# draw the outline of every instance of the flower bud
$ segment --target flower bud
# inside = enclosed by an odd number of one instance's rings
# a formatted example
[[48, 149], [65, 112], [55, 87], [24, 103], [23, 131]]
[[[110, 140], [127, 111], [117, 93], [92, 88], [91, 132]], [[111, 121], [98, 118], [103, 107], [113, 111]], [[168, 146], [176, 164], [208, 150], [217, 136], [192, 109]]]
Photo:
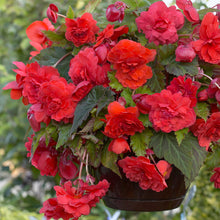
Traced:
[[191, 61], [195, 58], [196, 54], [194, 50], [190, 44], [185, 44], [187, 45], [179, 45], [176, 50], [175, 53], [176, 57], [176, 61], [183, 62], [193, 62]]
[[136, 94], [132, 96], [132, 98], [138, 108], [139, 111], [144, 114], [148, 114], [150, 110], [151, 107], [148, 103], [147, 105], [146, 99], [148, 95], [149, 94]]
[[208, 94], [207, 89], [203, 89], [205, 90], [200, 91], [197, 96], [198, 97], [198, 101], [206, 101], [208, 98]]
[[27, 117], [29, 121], [30, 125], [34, 132], [36, 132], [40, 130], [41, 129], [41, 125], [40, 122], [37, 121], [34, 115], [34, 111], [30, 108], [27, 113]]
[[117, 21], [122, 22], [122, 21], [124, 17], [124, 11], [126, 7], [126, 4], [120, 1], [118, 1], [113, 4], [109, 5], [106, 11], [106, 17], [108, 21], [113, 22]]
[[50, 4], [47, 10], [47, 17], [54, 23], [58, 22], [57, 21], [57, 20], [58, 14], [57, 16], [58, 9], [56, 5], [52, 4]]

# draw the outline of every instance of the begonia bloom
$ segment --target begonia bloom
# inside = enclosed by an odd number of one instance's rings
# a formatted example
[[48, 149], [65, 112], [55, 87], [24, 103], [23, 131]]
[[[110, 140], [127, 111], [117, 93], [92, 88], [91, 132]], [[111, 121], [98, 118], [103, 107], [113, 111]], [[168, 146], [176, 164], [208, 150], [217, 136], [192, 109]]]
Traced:
[[108, 151], [111, 151], [117, 154], [126, 153], [124, 152], [130, 151], [130, 148], [127, 142], [124, 138], [118, 138], [113, 140], [112, 140], [110, 144], [109, 143]]
[[157, 192], [163, 191], [167, 186], [167, 185], [164, 178], [161, 174], [159, 174], [154, 165], [155, 164], [151, 164], [149, 159], [145, 157], [141, 156], [137, 157], [126, 157], [123, 159], [118, 161], [118, 165], [122, 168], [124, 173], [125, 173], [127, 178], [131, 181], [136, 182], [138, 182], [140, 187], [144, 190], [151, 189]]
[[73, 44], [77, 47], [87, 43], [91, 43], [95, 42], [95, 34], [98, 33], [100, 27], [96, 26], [97, 21], [93, 19], [92, 14], [88, 13], [84, 13], [82, 16], [76, 19], [72, 19], [68, 18], [65, 19], [66, 23], [65, 24], [67, 28], [66, 31], [65, 36], [67, 40], [73, 42]]
[[162, 90], [160, 93], [156, 93], [152, 95], [148, 95], [146, 99], [148, 99], [146, 101], [151, 107], [149, 114], [149, 119], [153, 124], [155, 130], [158, 131], [160, 130], [166, 133], [183, 129], [184, 128], [189, 127], [195, 123], [196, 119], [196, 115], [194, 110], [190, 106], [191, 102], [189, 98], [187, 97], [183, 97], [181, 93], [179, 92], [172, 94], [171, 91], [167, 90]]
[[104, 131], [105, 135], [112, 138], [118, 138], [123, 136], [124, 135], [134, 135], [136, 131], [137, 132], [142, 132], [144, 129], [143, 123], [138, 119], [139, 113], [137, 107], [130, 107], [126, 108], [118, 102], [114, 101], [115, 102], [110, 103], [108, 107], [108, 113], [110, 114], [105, 115], [106, 119], [106, 125]]
[[176, 10], [176, 6], [167, 7], [165, 3], [161, 1], [159, 1], [154, 3], [150, 6], [148, 11], [143, 11], [137, 19], [136, 17], [136, 22], [139, 32], [142, 30], [149, 42], [153, 42], [157, 45], [162, 44], [169, 44], [174, 43], [178, 40], [178, 36], [177, 31], [178, 30], [182, 28], [184, 24], [184, 17], [182, 13], [180, 11]]
[[146, 83], [148, 78], [149, 79], [153, 76], [151, 67], [145, 65], [154, 60], [156, 54], [156, 50], [146, 48], [139, 43], [131, 40], [124, 39], [120, 41], [113, 47], [109, 53], [107, 58], [109, 62], [113, 63], [113, 68], [116, 69], [116, 74], [115, 76], [124, 87], [128, 87], [132, 89], [136, 89]]
[[213, 13], [209, 12], [204, 17], [201, 24], [200, 29], [200, 39], [196, 41], [192, 42], [192, 44], [194, 48], [200, 59], [201, 59], [209, 63], [215, 64], [219, 64], [220, 62], [220, 31], [218, 19]]

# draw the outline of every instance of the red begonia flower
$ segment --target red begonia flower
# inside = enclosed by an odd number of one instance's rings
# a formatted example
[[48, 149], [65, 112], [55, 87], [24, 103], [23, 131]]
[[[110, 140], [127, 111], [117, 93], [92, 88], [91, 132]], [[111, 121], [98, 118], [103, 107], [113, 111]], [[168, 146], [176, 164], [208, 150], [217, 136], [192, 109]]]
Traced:
[[85, 48], [85, 49], [79, 52], [75, 57], [71, 59], [70, 64], [69, 75], [73, 81], [74, 84], [76, 85], [84, 81], [87, 81], [94, 85], [92, 86], [99, 85], [108, 86], [109, 80], [107, 76], [107, 73], [110, 69], [110, 65], [107, 63], [102, 64], [104, 65], [99, 65], [98, 63], [99, 59], [94, 50], [95, 49], [89, 48]]
[[22, 92], [23, 96], [28, 98], [29, 103], [33, 104], [38, 103], [38, 95], [39, 89], [42, 83], [47, 82], [48, 82], [53, 79], [58, 79], [60, 76], [58, 70], [51, 66], [42, 66], [42, 67], [36, 62], [34, 62], [27, 66], [26, 71], [26, 76], [24, 80], [23, 86], [23, 90]]
[[215, 64], [219, 64], [220, 62], [220, 32], [218, 18], [210, 12], [204, 16], [200, 28], [200, 39], [196, 41], [192, 42], [192, 44], [196, 52], [199, 56], [200, 58], [201, 59], [209, 63]]
[[157, 192], [163, 191], [167, 186], [167, 185], [164, 178], [161, 174], [160, 175], [153, 164], [151, 164], [149, 159], [145, 157], [141, 156], [137, 157], [127, 157], [123, 159], [118, 161], [118, 165], [122, 168], [124, 173], [125, 173], [127, 178], [131, 181], [136, 182], [138, 182], [140, 187], [144, 190], [151, 189]]
[[[38, 97], [39, 102], [35, 105], [33, 105], [33, 108], [35, 112], [35, 117], [37, 121], [41, 121], [46, 117], [44, 116], [48, 116], [57, 121], [60, 121], [66, 118], [73, 118], [77, 102], [74, 101], [72, 97], [75, 86], [69, 82], [69, 85], [65, 79], [60, 77], [60, 78], [52, 80], [51, 81], [42, 83], [39, 90]], [[39, 103], [40, 105], [40, 110], [39, 107]]]
[[171, 91], [173, 94], [178, 92], [182, 92], [181, 93], [183, 97], [188, 97], [191, 101], [190, 107], [195, 107], [197, 102], [196, 93], [197, 95], [198, 86], [189, 78], [185, 79], [185, 77], [184, 76], [180, 76], [175, 78], [170, 82], [170, 84], [167, 88], [167, 90]]
[[204, 101], [208, 100], [209, 96], [208, 98], [208, 94], [207, 89], [203, 89], [205, 90], [201, 90], [197, 95], [198, 99], [198, 101]]
[[36, 132], [40, 130], [41, 129], [41, 125], [40, 122], [37, 121], [34, 115], [34, 109], [33, 111], [32, 107], [30, 107], [27, 113], [27, 117], [30, 125], [34, 132]]
[[64, 208], [58, 204], [57, 198], [50, 198], [43, 203], [43, 207], [40, 209], [40, 213], [44, 213], [45, 217], [48, 219], [52, 219], [58, 220], [62, 218], [64, 220], [68, 220], [72, 218], [75, 220], [77, 220], [77, 218], [73, 218], [75, 217], [72, 214], [65, 212]]
[[215, 142], [219, 141], [220, 137], [220, 112], [218, 111], [219, 112], [214, 112], [207, 120], [205, 123], [204, 119], [197, 119], [195, 124], [190, 128], [194, 135], [198, 137], [199, 143], [200, 146], [205, 147], [206, 147], [206, 150], [208, 150], [209, 146], [212, 141]]
[[46, 36], [42, 31], [46, 31], [50, 30], [53, 31], [55, 30], [53, 25], [51, 23], [48, 18], [46, 18], [42, 21], [36, 21], [31, 24], [31, 26], [30, 24], [26, 30], [26, 33], [29, 39], [34, 42], [41, 44], [43, 44], [47, 42], [48, 40]]
[[117, 71], [115, 76], [124, 87], [128, 87], [132, 89], [136, 89], [146, 83], [148, 78], [149, 80], [152, 76], [152, 72], [151, 67], [145, 65], [149, 62], [154, 60], [156, 54], [156, 50], [151, 50], [141, 45], [141, 44], [131, 40], [129, 40], [125, 39], [118, 42], [111, 50], [108, 54], [107, 60], [113, 64], [114, 69], [118, 70]]
[[160, 1], [154, 3], [150, 6], [148, 11], [142, 11], [140, 17], [136, 18], [136, 22], [139, 32], [142, 30], [149, 42], [153, 42], [157, 45], [162, 44], [166, 44], [175, 43], [178, 39], [177, 30], [181, 29], [183, 27], [184, 23], [184, 17], [182, 13], [176, 9], [175, 5], [168, 8], [164, 2]]
[[73, 215], [76, 219], [80, 217], [82, 215], [87, 215], [90, 213], [90, 209], [95, 206], [98, 201], [105, 195], [109, 187], [109, 183], [105, 179], [101, 181], [96, 185], [91, 185], [91, 186], [81, 180], [76, 181], [75, 180], [74, 185], [78, 185], [78, 188], [74, 187], [70, 181], [65, 182], [63, 186], [55, 186], [54, 189], [55, 189], [58, 203], [59, 206], [63, 207], [65, 212]]
[[162, 90], [161, 93], [156, 93], [152, 95], [148, 95], [146, 99], [146, 101], [151, 107], [149, 114], [149, 118], [150, 120], [153, 124], [155, 130], [158, 131], [160, 130], [166, 133], [168, 133], [172, 131], [175, 131], [180, 130], [186, 127], [189, 127], [195, 123], [196, 119], [196, 115], [194, 110], [190, 107], [191, 103], [191, 100], [187, 97], [183, 97], [181, 93], [180, 92], [172, 94], [171, 91], [167, 90]]
[[216, 167], [216, 169], [215, 167], [213, 171], [216, 172], [211, 176], [210, 181], [213, 182], [214, 182], [214, 184], [215, 188], [219, 188], [220, 190], [220, 167]]
[[143, 123], [138, 119], [139, 114], [138, 111], [137, 107], [130, 107], [126, 108], [118, 102], [114, 101], [115, 102], [110, 103], [108, 107], [108, 113], [110, 114], [105, 115], [106, 119], [106, 125], [104, 131], [105, 135], [112, 138], [118, 138], [123, 136], [124, 135], [134, 135], [136, 131], [137, 132], [142, 132], [144, 129]]
[[196, 54], [191, 44], [186, 44], [184, 45], [179, 45], [176, 49], [175, 51], [176, 59], [177, 62], [192, 62], [193, 60], [196, 56]]
[[136, 94], [132, 96], [132, 98], [138, 108], [139, 111], [144, 114], [148, 114], [150, 110], [151, 106], [149, 105], [148, 104], [146, 100], [146, 99], [148, 95], [149, 94]]
[[98, 33], [100, 27], [96, 26], [97, 21], [93, 19], [92, 14], [88, 13], [84, 13], [80, 18], [74, 19], [67, 18], [65, 19], [66, 23], [65, 24], [67, 28], [66, 31], [65, 36], [68, 41], [72, 41], [75, 46], [78, 47], [84, 44], [89, 43], [94, 43], [95, 41], [95, 34]]
[[124, 138], [115, 138], [117, 139], [112, 140], [110, 144], [109, 145], [108, 150], [113, 152], [117, 154], [126, 153], [124, 152], [130, 151], [130, 148], [127, 142]]

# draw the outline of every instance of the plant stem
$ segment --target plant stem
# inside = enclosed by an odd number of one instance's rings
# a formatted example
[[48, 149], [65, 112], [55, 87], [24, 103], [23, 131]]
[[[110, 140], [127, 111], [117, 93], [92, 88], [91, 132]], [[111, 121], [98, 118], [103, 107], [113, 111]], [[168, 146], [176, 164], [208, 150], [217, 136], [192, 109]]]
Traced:
[[57, 61], [53, 66], [55, 69], [57, 65], [68, 56], [73, 53], [71, 52], [70, 52], [66, 54]]
[[86, 157], [86, 173], [89, 179], [89, 181], [91, 184], [92, 186], [93, 184], [93, 183], [90, 177], [89, 171], [88, 168], [88, 158], [89, 156], [87, 152]]
[[65, 18], [67, 18], [67, 17], [61, 14], [57, 13], [58, 16]]
[[86, 154], [86, 149], [83, 154], [82, 159], [80, 163], [79, 176], [78, 180], [79, 179], [82, 179], [82, 170], [84, 162], [84, 161]]
[[[198, 73], [206, 77], [212, 81], [213, 79], [209, 76], [203, 73]], [[214, 83], [219, 90], [220, 88], [220, 87], [215, 81]]]

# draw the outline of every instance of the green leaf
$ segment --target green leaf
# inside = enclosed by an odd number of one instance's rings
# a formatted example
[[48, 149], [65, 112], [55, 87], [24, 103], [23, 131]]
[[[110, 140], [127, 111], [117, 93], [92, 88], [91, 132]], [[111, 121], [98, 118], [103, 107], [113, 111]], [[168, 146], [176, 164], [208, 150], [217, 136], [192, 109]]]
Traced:
[[58, 130], [59, 134], [58, 139], [56, 146], [56, 150], [57, 149], [61, 146], [63, 145], [68, 141], [71, 127], [73, 125], [62, 125], [64, 126], [60, 126]]
[[163, 72], [161, 71], [158, 72], [157, 69], [155, 72], [153, 69], [153, 74], [152, 78], [147, 81], [147, 84], [153, 92], [161, 92], [161, 89], [162, 91], [165, 87], [165, 76]]
[[150, 95], [154, 93], [149, 89], [147, 85], [144, 85], [140, 87], [135, 90], [135, 94], [149, 94]]
[[88, 95], [79, 102], [76, 108], [74, 117], [73, 124], [71, 129], [71, 133], [75, 132], [78, 128], [89, 116], [91, 110], [96, 106], [98, 106], [97, 111], [97, 116], [102, 109], [102, 108], [106, 107], [109, 103], [114, 101], [114, 94], [109, 88], [105, 88], [102, 86], [95, 86], [89, 93]]
[[169, 45], [164, 45], [159, 48], [159, 53], [160, 63], [163, 65], [168, 65], [168, 64], [173, 62], [174, 60], [175, 62], [175, 54], [176, 46], [172, 44], [167, 44]]
[[74, 149], [80, 149], [82, 145], [82, 140], [80, 135], [74, 135], [74, 136], [73, 140], [72, 140], [68, 142], [68, 146], [73, 148]]
[[192, 62], [177, 62], [174, 60], [165, 67], [167, 72], [176, 76], [182, 76], [186, 74], [193, 76], [198, 74], [198, 70], [197, 65], [198, 67], [198, 61], [196, 57]]
[[146, 151], [148, 144], [149, 146], [150, 138], [151, 138], [153, 134], [151, 130], [150, 129], [146, 129], [141, 133], [135, 133], [135, 135], [131, 136], [130, 139], [131, 140], [130, 144], [132, 147], [132, 149], [136, 155], [137, 156], [142, 156], [146, 155]]
[[203, 102], [198, 102], [194, 110], [195, 110], [197, 116], [198, 116], [204, 119], [204, 120], [208, 120], [207, 119], [209, 115], [209, 111], [208, 104]]
[[109, 86], [117, 91], [121, 91], [123, 88], [123, 87], [115, 77], [115, 73], [113, 72], [108, 72], [108, 77], [110, 81]]
[[118, 167], [116, 163], [117, 163], [118, 157], [118, 155], [113, 152], [109, 151], [108, 150], [108, 144], [109, 144], [108, 142], [102, 151], [101, 158], [101, 162], [103, 165], [104, 166], [110, 169], [114, 172], [121, 177], [121, 175]]
[[170, 163], [175, 165], [185, 176], [187, 181], [185, 182], [187, 183], [191, 182], [198, 174], [200, 168], [204, 161], [206, 157], [206, 153], [204, 149], [199, 146], [197, 138], [195, 137], [190, 133], [189, 132], [187, 136], [186, 137], [182, 142], [180, 146], [178, 144], [175, 135], [172, 133], [164, 133], [160, 132], [156, 134], [151, 138], [150, 146], [154, 148], [153, 149], [157, 157], [162, 158], [166, 160]]
[[100, 3], [102, 0], [90, 0], [83, 11], [80, 13], [79, 12], [79, 16], [80, 16], [86, 12], [92, 13]]
[[100, 165], [101, 161], [101, 155], [100, 148], [101, 150], [100, 146], [97, 145], [90, 141], [87, 141], [86, 144], [86, 146], [85, 146], [89, 155], [89, 162], [92, 166], [96, 168]]
[[138, 118], [143, 124], [145, 127], [152, 127], [152, 123], [149, 121], [149, 115], [147, 114], [143, 114], [141, 112]]
[[57, 34], [56, 32], [48, 30], [49, 31], [42, 31], [47, 37], [48, 38], [52, 41], [56, 42], [63, 41], [63, 39], [66, 43], [65, 36], [64, 34]]
[[124, 3], [128, 6], [130, 10], [136, 9], [138, 6], [138, 0], [123, 0]]
[[207, 9], [203, 9], [198, 11], [200, 20], [202, 20], [205, 15], [209, 12], [220, 12], [220, 10], [211, 8], [205, 8]]
[[[67, 55], [70, 51], [65, 50], [64, 48], [58, 47], [52, 47], [48, 48], [41, 50], [40, 54], [32, 58], [31, 62], [35, 62], [36, 61], [41, 65], [49, 66], [53, 66], [59, 60], [63, 57]], [[57, 68], [62, 78], [63, 77], [67, 79], [67, 80], [70, 79], [68, 75], [70, 60], [74, 57], [71, 55], [69, 55], [66, 57], [58, 64], [56, 68]]]
[[102, 119], [100, 118], [95, 118], [94, 127], [93, 126], [93, 131], [96, 131], [100, 129], [105, 123], [99, 119]]
[[129, 106], [133, 106], [137, 105], [133, 102], [132, 95], [132, 90], [128, 88], [127, 88], [123, 89], [123, 90], [121, 94], [121, 96], [125, 98], [126, 101], [126, 105]]
[[185, 128], [177, 131], [175, 131], [176, 138], [179, 145], [180, 145], [187, 134], [189, 130], [189, 128]]
[[66, 14], [67, 18], [73, 19], [74, 17], [74, 12], [71, 6], [70, 5]]

